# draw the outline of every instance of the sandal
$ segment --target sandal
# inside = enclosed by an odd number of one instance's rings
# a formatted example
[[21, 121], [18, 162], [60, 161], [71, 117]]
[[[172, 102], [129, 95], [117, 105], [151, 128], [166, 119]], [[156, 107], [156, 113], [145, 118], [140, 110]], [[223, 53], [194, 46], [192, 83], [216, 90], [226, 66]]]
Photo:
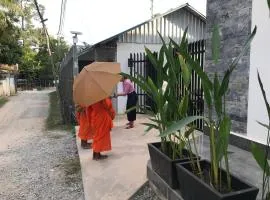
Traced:
[[92, 149], [92, 143], [88, 143], [87, 141], [82, 140], [81, 143], [81, 147], [84, 149]]
[[101, 155], [103, 154], [93, 152], [93, 160], [97, 160], [96, 161], [100, 160], [104, 160], [105, 159], [109, 157], [106, 155]]
[[134, 128], [134, 125], [129, 125], [129, 126], [125, 128], [128, 129]]

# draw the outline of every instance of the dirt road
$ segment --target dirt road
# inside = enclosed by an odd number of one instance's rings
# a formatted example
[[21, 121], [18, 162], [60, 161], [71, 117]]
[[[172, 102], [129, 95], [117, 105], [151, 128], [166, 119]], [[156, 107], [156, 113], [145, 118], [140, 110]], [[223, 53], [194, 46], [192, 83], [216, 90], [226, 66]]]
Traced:
[[62, 199], [67, 200], [83, 199], [83, 193], [80, 168], [75, 141], [71, 134], [64, 131], [57, 131], [49, 132], [44, 129], [45, 121], [48, 114], [49, 100], [48, 93], [51, 91], [35, 91], [20, 93], [16, 96], [10, 98], [10, 100], [4, 107], [0, 108], [0, 200], [14, 200], [23, 199], [27, 200], [40, 199], [53, 199], [58, 200]]

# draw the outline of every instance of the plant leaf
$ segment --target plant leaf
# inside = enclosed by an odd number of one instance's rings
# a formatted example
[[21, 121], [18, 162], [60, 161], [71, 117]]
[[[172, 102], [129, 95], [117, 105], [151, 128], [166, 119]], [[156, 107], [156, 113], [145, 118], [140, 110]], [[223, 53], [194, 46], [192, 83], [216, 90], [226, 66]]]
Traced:
[[183, 58], [183, 56], [179, 54], [178, 57], [180, 64], [182, 72], [182, 76], [184, 81], [185, 86], [188, 88], [190, 83], [191, 75], [191, 73], [186, 63]]
[[150, 130], [154, 128], [155, 129], [159, 130], [159, 128], [156, 124], [146, 123], [140, 123], [143, 125], [147, 126], [147, 130], [146, 128], [145, 132], [149, 132]]
[[267, 110], [269, 120], [270, 122], [270, 106], [267, 99], [265, 89], [264, 91], [264, 86], [263, 85], [260, 77], [259, 72], [257, 72], [258, 78], [259, 83], [261, 91], [263, 95], [264, 100]]
[[220, 39], [219, 28], [217, 24], [215, 24], [213, 29], [212, 42], [212, 54], [215, 65], [216, 64], [218, 63], [218, 60], [220, 56]]
[[148, 58], [156, 70], [159, 70], [159, 63], [155, 55], [147, 48], [145, 48], [145, 52], [146, 52]]
[[231, 72], [232, 72], [238, 63], [239, 61], [246, 52], [250, 46], [250, 44], [255, 36], [257, 31], [257, 27], [256, 25], [252, 32], [242, 49], [242, 50], [238, 56], [238, 57], [235, 58], [229, 68]]
[[211, 91], [213, 87], [213, 85], [206, 73], [204, 72], [200, 65], [198, 61], [194, 61], [190, 56], [191, 55], [186, 55], [188, 56], [184, 56], [184, 57], [186, 60], [188, 64], [198, 75], [201, 79], [202, 82], [205, 86], [206, 87]]
[[258, 121], [256, 122], [258, 123], [262, 126], [269, 130], [270, 130], [270, 126], [266, 124], [262, 123]]
[[251, 149], [253, 156], [257, 162], [257, 163], [266, 174], [268, 176], [270, 176], [270, 169], [268, 161], [265, 154], [265, 151], [259, 147], [259, 146], [254, 143], [251, 144]]
[[181, 99], [178, 110], [181, 117], [185, 117], [187, 114], [187, 113], [189, 106], [188, 108], [189, 99], [189, 95], [187, 94]]
[[212, 100], [210, 90], [203, 81], [202, 84], [202, 85], [204, 93], [204, 97], [206, 101], [206, 104], [209, 106], [213, 105], [212, 104]]
[[192, 127], [189, 127], [189, 129], [185, 131], [184, 136], [185, 138], [189, 138], [190, 134], [194, 132], [195, 129], [194, 126], [190, 126]]
[[227, 92], [229, 83], [230, 75], [231, 74], [230, 70], [226, 70], [225, 74], [222, 81], [220, 88], [219, 93], [218, 95], [222, 97]]
[[218, 116], [220, 119], [222, 112], [222, 96], [219, 95], [220, 84], [218, 78], [217, 73], [215, 73], [214, 82], [214, 99], [215, 109]]
[[165, 131], [160, 134], [160, 137], [164, 137], [176, 132], [177, 131], [178, 131], [185, 127], [196, 120], [205, 118], [202, 116], [190, 116], [175, 122], [166, 129]]
[[219, 132], [218, 137], [218, 142], [216, 146], [216, 150], [218, 161], [219, 162], [221, 161], [224, 155], [227, 151], [229, 142], [229, 138], [231, 127], [231, 122], [230, 118], [226, 115], [225, 116], [222, 120], [220, 124]]
[[228, 89], [229, 82], [230, 76], [233, 71], [237, 65], [239, 61], [246, 52], [248, 49], [256, 33], [257, 29], [256, 25], [252, 32], [242, 49], [238, 56], [235, 58], [229, 67], [229, 68], [225, 73], [224, 77], [221, 84], [219, 95], [222, 96], [225, 94]]

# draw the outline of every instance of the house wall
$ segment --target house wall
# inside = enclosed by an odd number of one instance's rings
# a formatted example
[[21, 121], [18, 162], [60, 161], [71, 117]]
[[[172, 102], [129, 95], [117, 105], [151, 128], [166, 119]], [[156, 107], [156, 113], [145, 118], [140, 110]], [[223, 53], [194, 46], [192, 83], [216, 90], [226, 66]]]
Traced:
[[10, 96], [16, 94], [15, 84], [15, 80], [14, 75], [6, 74], [4, 75], [2, 75], [2, 79], [0, 79], [0, 96]]
[[267, 50], [270, 45], [269, 34], [270, 36], [270, 25], [269, 10], [267, 5], [267, 1], [257, 0], [253, 0], [252, 6], [252, 26], [257, 25], [257, 32], [255, 37], [251, 44], [250, 67], [250, 82], [249, 87], [248, 110], [248, 120], [247, 137], [250, 139], [258, 142], [264, 144], [267, 138], [267, 130], [260, 125], [255, 121], [259, 121], [268, 124], [268, 117], [262, 94], [258, 84], [257, 75], [257, 70], [259, 71], [269, 102], [270, 100], [270, 81], [269, 77], [270, 73], [269, 58], [269, 51]]
[[[159, 44], [147, 44], [127, 43], [117, 43], [117, 63], [118, 61], [121, 65], [121, 70], [126, 73], [129, 73], [128, 60], [129, 56], [130, 58], [130, 53], [137, 53], [144, 52], [145, 50], [145, 46], [151, 50], [154, 51], [158, 51], [161, 47], [161, 45]], [[117, 111], [119, 114], [123, 114], [125, 112], [126, 102], [126, 97], [118, 97], [117, 101]], [[118, 92], [122, 92], [123, 90], [122, 85], [123, 84], [119, 83], [117, 88]]]
[[[224, 72], [232, 61], [240, 52], [251, 31], [251, 20], [252, 0], [228, 0], [224, 1], [208, 0], [207, 3], [206, 44], [205, 70], [212, 78], [215, 72], [222, 77], [223, 77]], [[250, 53], [248, 52], [243, 56], [234, 72], [233, 73], [230, 80], [229, 92], [226, 98], [227, 104], [226, 109], [232, 120], [232, 132], [247, 136], [247, 120], [249, 77]], [[214, 24], [218, 24], [220, 29], [221, 43], [221, 49], [219, 63], [215, 65], [212, 60], [211, 43], [211, 35]]]

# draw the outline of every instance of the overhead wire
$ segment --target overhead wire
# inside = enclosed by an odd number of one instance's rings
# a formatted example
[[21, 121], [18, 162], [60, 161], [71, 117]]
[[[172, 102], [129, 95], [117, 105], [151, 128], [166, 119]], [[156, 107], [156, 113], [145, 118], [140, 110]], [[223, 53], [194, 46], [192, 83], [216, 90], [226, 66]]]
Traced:
[[65, 19], [66, 7], [67, 0], [62, 0], [61, 3], [61, 7], [60, 18], [59, 23], [58, 34], [57, 32], [58, 37], [61, 37], [63, 35], [63, 31]]

